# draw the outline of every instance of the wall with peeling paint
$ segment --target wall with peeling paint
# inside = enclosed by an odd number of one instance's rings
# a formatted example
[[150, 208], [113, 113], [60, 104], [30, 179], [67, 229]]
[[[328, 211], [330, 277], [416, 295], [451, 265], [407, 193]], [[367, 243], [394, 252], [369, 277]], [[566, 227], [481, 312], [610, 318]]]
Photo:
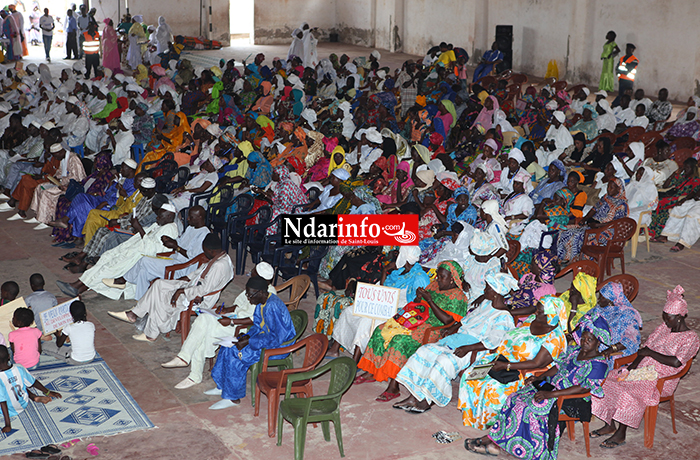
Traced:
[[[255, 44], [282, 44], [291, 42], [291, 33], [304, 22], [308, 22], [311, 27], [318, 27], [318, 31], [315, 35], [320, 40], [327, 40], [330, 32], [336, 25], [336, 0], [264, 0], [266, 1], [255, 1], [254, 26]], [[348, 0], [339, 0], [343, 2], [352, 3]]]

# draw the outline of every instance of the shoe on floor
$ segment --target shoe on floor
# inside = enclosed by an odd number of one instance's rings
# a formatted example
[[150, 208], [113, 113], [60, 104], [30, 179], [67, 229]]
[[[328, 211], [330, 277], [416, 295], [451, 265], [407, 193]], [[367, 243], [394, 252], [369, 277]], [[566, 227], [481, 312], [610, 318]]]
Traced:
[[33, 229], [36, 230], [41, 230], [53, 228], [43, 223], [40, 223], [40, 224], [34, 227]]
[[35, 217], [28, 219], [27, 220], [26, 218], [24, 222], [28, 224], [33, 224], [35, 225], [40, 223]]
[[103, 285], [104, 283], [107, 287], [119, 289], [125, 289], [126, 285], [127, 284], [119, 284], [115, 283], [115, 279], [111, 278], [104, 278], [106, 279], [102, 279]]
[[134, 321], [131, 321], [127, 315], [127, 311], [116, 312], [112, 311], [108, 311], [108, 314], [112, 317], [119, 320], [130, 323], [134, 324]]
[[0, 203], [0, 212], [4, 212], [12, 210], [16, 209], [15, 208], [11, 206], [6, 202], [2, 202], [4, 203]]
[[176, 356], [176, 357], [171, 360], [167, 362], [160, 365], [164, 368], [175, 368], [186, 367], [190, 364], [187, 363], [182, 359]]
[[60, 290], [65, 294], [72, 298], [80, 296], [79, 295], [79, 293], [76, 288], [75, 288], [68, 283], [63, 281], [57, 280], [56, 283]]
[[132, 336], [133, 339], [137, 341], [147, 342], [151, 343], [155, 342], [155, 339], [152, 340], [145, 335], [145, 333], [140, 333], [142, 334], [139, 334]]
[[176, 389], [186, 389], [191, 387], [195, 385], [197, 385], [197, 383], [192, 380], [188, 377], [183, 380], [173, 387]]
[[10, 199], [10, 197], [9, 197], [5, 194], [4, 193], [0, 193], [0, 200], [4, 200], [6, 201]]
[[17, 213], [7, 219], [9, 221], [23, 220], [26, 218], [24, 218], [18, 213]]
[[222, 394], [222, 390], [218, 388], [216, 388], [202, 392], [206, 395], [215, 396], [219, 396]]
[[211, 410], [220, 410], [225, 409], [239, 405], [240, 405], [240, 402], [234, 402], [230, 400], [226, 399], [222, 399], [208, 408]]

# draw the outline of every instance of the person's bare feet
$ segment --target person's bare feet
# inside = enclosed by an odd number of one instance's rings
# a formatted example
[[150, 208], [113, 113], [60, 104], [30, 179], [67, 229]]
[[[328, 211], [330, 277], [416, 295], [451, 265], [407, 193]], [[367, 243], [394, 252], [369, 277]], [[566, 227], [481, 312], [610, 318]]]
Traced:
[[68, 224], [69, 220], [70, 219], [66, 216], [59, 219], [52, 221], [51, 221], [47, 224], [52, 227], [66, 229], [70, 226]]
[[591, 437], [599, 437], [610, 434], [615, 433], [616, 429], [615, 425], [605, 424], [602, 428], [595, 430], [591, 433]]
[[68, 267], [68, 271], [75, 274], [84, 273], [87, 269], [87, 263], [83, 261], [83, 262], [78, 263], [74, 266]]
[[127, 311], [126, 314], [127, 318], [132, 322], [136, 322], [137, 321], [139, 317], [134, 313], [131, 311]]
[[669, 249], [670, 252], [679, 252], [685, 249], [685, 248], [682, 244], [678, 243]]
[[652, 237], [650, 240], [651, 242], [656, 243], [663, 243], [667, 242], [667, 237], [665, 236], [663, 236], [659, 235], [661, 236]]
[[127, 282], [124, 277], [118, 277], [120, 278], [115, 278], [114, 281], [115, 284], [126, 284]]
[[333, 291], [334, 289], [334, 287], [332, 285], [327, 282], [322, 281], [318, 281], [318, 285], [319, 289], [326, 291]]

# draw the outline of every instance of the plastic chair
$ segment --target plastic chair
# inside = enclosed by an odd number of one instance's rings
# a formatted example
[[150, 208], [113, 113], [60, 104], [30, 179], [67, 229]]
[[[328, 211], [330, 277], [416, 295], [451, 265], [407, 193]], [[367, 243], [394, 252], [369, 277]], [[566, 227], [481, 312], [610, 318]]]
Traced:
[[509, 270], [513, 276], [517, 279], [517, 274], [515, 270], [511, 266], [512, 263], [519, 254], [521, 246], [518, 240], [508, 240], [509, 247], [506, 253], [506, 264]]
[[[328, 338], [323, 334], [312, 334], [304, 339], [286, 347], [275, 349], [269, 349], [264, 352], [261, 371], [257, 378], [256, 390], [256, 398], [259, 402], [261, 393], [266, 394], [268, 401], [268, 437], [274, 437], [276, 430], [276, 424], [281, 395], [286, 384], [288, 376], [313, 370], [323, 359], [328, 348]], [[303, 364], [300, 368], [292, 368], [279, 371], [267, 371], [267, 362], [272, 355], [291, 353], [302, 348], [306, 348]], [[313, 397], [313, 387], [310, 379], [296, 380], [287, 390], [288, 393]], [[260, 403], [255, 406], [254, 415], [259, 416]]]
[[[316, 298], [319, 294], [318, 285], [318, 271], [322, 260], [326, 254], [329, 248], [328, 246], [310, 246], [310, 253], [308, 257], [302, 258], [297, 257], [303, 246], [281, 246], [275, 250], [272, 265], [275, 270], [275, 276], [274, 281], [276, 284], [278, 275], [281, 275], [283, 279], [288, 279], [298, 275], [305, 274], [309, 276], [314, 286]], [[286, 256], [291, 253], [291, 258]]]
[[631, 302], [635, 299], [639, 291], [639, 282], [635, 276], [627, 274], [620, 274], [611, 277], [603, 282], [599, 284], [599, 289], [608, 284], [614, 282], [619, 283], [622, 285], [625, 296]]
[[[293, 310], [290, 314], [295, 330], [295, 337], [281, 345], [285, 347], [294, 343], [299, 340], [305, 331], [308, 324], [308, 314], [302, 310]], [[255, 363], [250, 367], [251, 375], [250, 387], [251, 403], [255, 408], [255, 386], [262, 367], [265, 350], [261, 350], [261, 357], [259, 361]], [[281, 370], [293, 368], [293, 359], [290, 353], [286, 358], [276, 359], [268, 359], [267, 367], [275, 367]]]
[[604, 273], [611, 274], [614, 259], [618, 257], [621, 261], [622, 272], [625, 273], [624, 256], [624, 245], [632, 236], [637, 225], [633, 219], [626, 217], [627, 218], [618, 219], [598, 228], [586, 230], [584, 238], [585, 243], [589, 240], [589, 236], [594, 235], [598, 235], [607, 230], [613, 228], [613, 237], [603, 246], [584, 243], [580, 253], [586, 255], [595, 259], [599, 266], [600, 270], [598, 281], [601, 281]]
[[559, 396], [557, 399], [557, 406], [559, 414], [558, 420], [561, 422], [565, 422], [570, 441], [575, 441], [574, 424], [575, 421], [581, 421], [583, 427], [586, 450], [587, 457], [591, 457], [590, 450], [589, 422], [583, 421], [577, 418], [570, 417], [562, 412], [562, 406], [565, 399], [576, 399], [590, 397], [590, 392], [585, 392], [585, 393], [563, 396]]
[[[246, 221], [252, 217], [249, 213], [254, 204], [254, 197], [249, 194], [241, 194], [234, 198], [232, 196], [226, 200], [230, 204], [224, 209], [229, 209], [233, 206], [236, 211], [227, 215], [225, 222], [219, 218], [220, 221], [215, 231], [219, 231], [222, 235], [222, 242], [225, 246], [228, 252], [229, 246], [236, 249], [236, 274], [239, 275], [243, 273], [242, 263], [246, 230]], [[224, 215], [226, 211], [224, 210], [220, 215]]]
[[300, 275], [290, 279], [287, 281], [275, 287], [278, 294], [288, 288], [290, 288], [290, 297], [289, 301], [284, 301], [290, 311], [296, 310], [298, 307], [301, 300], [310, 287], [311, 281], [308, 275]]
[[[333, 421], [338, 447], [342, 458], [344, 455], [339, 409], [342, 397], [352, 384], [357, 370], [356, 363], [350, 357], [340, 357], [315, 370], [289, 376], [287, 380], [285, 399], [280, 405], [278, 417], [277, 442], [278, 446], [282, 444], [283, 430], [283, 420], [289, 421], [294, 427], [295, 460], [302, 460], [304, 456], [306, 433], [306, 428], [309, 423], [321, 422], [324, 439], [330, 442], [330, 427], [329, 422]], [[324, 374], [329, 371], [331, 372], [329, 387], [326, 395], [303, 398], [290, 398], [292, 385], [297, 381], [312, 379]]]
[[[174, 279], [175, 272], [183, 269], [195, 264], [199, 267], [209, 261], [204, 252], [186, 262], [181, 264], [176, 264], [165, 267], [164, 279], [169, 280]], [[197, 316], [193, 311], [192, 313], [193, 302], [190, 303], [187, 309], [180, 313], [179, 328], [182, 344], [184, 342], [189, 332], [191, 316]]]
[[566, 89], [566, 88], [568, 84], [565, 80], [559, 80], [552, 84], [552, 87], [555, 91], [556, 92]]
[[635, 260], [639, 243], [638, 237], [641, 233], [642, 228], [644, 231], [647, 249], [647, 252], [650, 252], [650, 239], [648, 227], [646, 224], [641, 224], [643, 216], [648, 215], [651, 217], [652, 213], [651, 211], [645, 211], [640, 213], [639, 219], [634, 233], [631, 238], [631, 257]]
[[[229, 228], [227, 212], [229, 208], [236, 200], [245, 195], [240, 195], [234, 198], [234, 191], [232, 187], [224, 186], [219, 188], [213, 196], [218, 197], [218, 202], [212, 204], [210, 200], [206, 215], [206, 225], [210, 228], [212, 232], [217, 233], [221, 239], [222, 246], [222, 250], [228, 252], [228, 242]], [[252, 198], [249, 205], [252, 206]]]
[[673, 153], [668, 157], [675, 161], [682, 170], [683, 165], [686, 160], [694, 155], [694, 148], [680, 148]]
[[131, 152], [134, 157], [135, 162], [138, 164], [141, 162], [144, 156], [144, 149], [143, 144], [132, 144], [131, 148]]
[[679, 137], [674, 139], [674, 140], [671, 144], [672, 146], [676, 146], [676, 150], [685, 149], [693, 149], [698, 145], [693, 137]]
[[69, 149], [73, 152], [79, 155], [80, 155], [81, 158], [84, 158], [84, 146], [82, 145], [77, 145], [79, 146], [72, 147]]
[[597, 279], [599, 278], [600, 269], [596, 263], [591, 261], [585, 260], [579, 260], [571, 263], [564, 268], [556, 274], [555, 278], [559, 278], [573, 271], [573, 277], [575, 278], [579, 272], [585, 273]]
[[[659, 405], [654, 406], [647, 406], [645, 410], [644, 419], [645, 428], [644, 431], [644, 446], [648, 448], [653, 448], [656, 421]], [[657, 384], [657, 388], [660, 395], [663, 395], [663, 390], [664, 384], [668, 381], [682, 378], [689, 370], [692, 364], [692, 358], [683, 367], [678, 373], [667, 377], [658, 379]], [[668, 396], [661, 396], [659, 403], [669, 401], [670, 403], [672, 426], [674, 434], [677, 434], [675, 419], [675, 389], [674, 393]]]

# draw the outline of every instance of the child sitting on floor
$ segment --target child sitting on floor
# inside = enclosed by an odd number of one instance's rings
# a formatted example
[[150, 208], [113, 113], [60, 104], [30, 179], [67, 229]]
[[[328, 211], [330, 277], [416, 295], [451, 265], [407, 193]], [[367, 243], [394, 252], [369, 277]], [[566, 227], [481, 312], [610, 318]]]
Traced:
[[[0, 286], [0, 306], [4, 305], [10, 302], [15, 300], [19, 293], [19, 286], [16, 282], [12, 281], [7, 281]], [[0, 345], [7, 345], [4, 335], [0, 332]]]
[[27, 369], [33, 369], [39, 362], [41, 351], [41, 339], [42, 333], [37, 327], [30, 327], [34, 321], [34, 315], [33, 311], [27, 308], [22, 307], [15, 309], [12, 324], [16, 329], [10, 332], [8, 337], [13, 355], [13, 361]]
[[29, 280], [31, 288], [33, 292], [24, 299], [28, 308], [29, 308], [34, 312], [36, 325], [43, 333], [43, 325], [39, 314], [54, 307], [58, 304], [56, 297], [52, 294], [44, 289], [45, 282], [43, 276], [39, 272], [31, 275]]
[[[5, 425], [2, 429], [3, 434], [11, 431], [11, 418], [16, 416], [22, 412], [27, 407], [29, 399], [46, 404], [54, 398], [61, 398], [62, 396], [58, 393], [47, 389], [26, 370], [22, 365], [18, 364], [12, 365], [10, 362], [9, 352], [6, 346], [0, 345], [0, 405], [5, 421]], [[34, 388], [42, 392], [44, 396], [38, 396], [28, 390], [28, 388]]]
[[[58, 357], [62, 356], [68, 364], [77, 365], [88, 363], [94, 359], [96, 354], [94, 345], [95, 327], [93, 323], [87, 321], [87, 315], [86, 308], [83, 302], [79, 301], [75, 301], [70, 306], [70, 312], [74, 322], [64, 327], [62, 331], [55, 331], [56, 341], [55, 346], [56, 348], [54, 356]], [[70, 339], [71, 345], [70, 350], [60, 350], [67, 339]]]

